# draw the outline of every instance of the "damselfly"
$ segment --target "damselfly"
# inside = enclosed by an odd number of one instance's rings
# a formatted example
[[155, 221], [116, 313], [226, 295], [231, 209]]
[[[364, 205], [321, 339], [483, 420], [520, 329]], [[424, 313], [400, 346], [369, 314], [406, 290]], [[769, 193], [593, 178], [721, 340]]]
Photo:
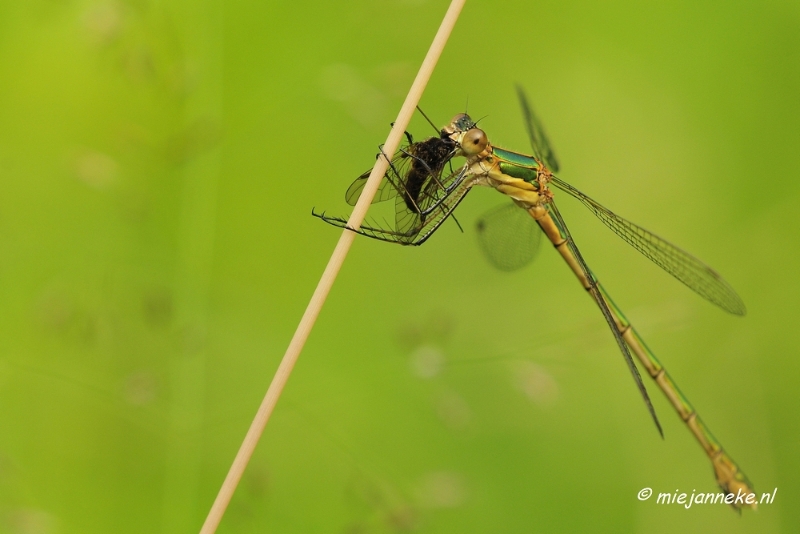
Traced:
[[[701, 296], [732, 314], [744, 315], [746, 311], [742, 300], [719, 274], [698, 259], [645, 229], [619, 216], [556, 176], [560, 166], [545, 133], [522, 90], [517, 88], [533, 152], [531, 156], [493, 146], [485, 134], [467, 114], [459, 114], [436, 136], [417, 143], [408, 135], [408, 145], [400, 149], [392, 158], [374, 202], [395, 198], [395, 225], [366, 224], [354, 231], [372, 238], [407, 245], [421, 245], [445, 221], [472, 187], [477, 185], [492, 187], [514, 201], [479, 218], [477, 227], [480, 244], [489, 261], [500, 269], [509, 270], [520, 268], [534, 257], [541, 233], [549, 239], [602, 312], [659, 432], [663, 432], [634, 361], [634, 356], [660, 388], [711, 460], [717, 482], [725, 493], [747, 497], [744, 503], [756, 507], [755, 495], [747, 478], [714, 437], [672, 378], [614, 302], [585, 262], [555, 202], [551, 185], [577, 199], [614, 232], [648, 258]], [[355, 205], [369, 172], [358, 178], [347, 191], [346, 200]], [[314, 213], [328, 223], [347, 228], [346, 219]], [[462, 166], [454, 167], [453, 160], [458, 157], [466, 158]], [[732, 503], [737, 509], [743, 500]]]

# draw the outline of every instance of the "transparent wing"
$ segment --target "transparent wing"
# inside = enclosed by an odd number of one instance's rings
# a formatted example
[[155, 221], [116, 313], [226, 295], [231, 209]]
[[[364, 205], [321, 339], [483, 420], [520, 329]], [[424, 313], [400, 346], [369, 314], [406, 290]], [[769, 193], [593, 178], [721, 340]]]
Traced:
[[558, 227], [562, 236], [567, 242], [568, 247], [589, 284], [587, 289], [599, 307], [613, 334], [615, 339], [650, 414], [659, 432], [663, 438], [663, 431], [637, 367], [634, 363], [628, 347], [621, 334], [600, 288], [598, 281], [586, 264], [554, 202], [550, 201], [547, 205], [548, 211]]
[[533, 151], [536, 158], [545, 163], [550, 170], [557, 173], [559, 169], [559, 164], [554, 152], [550, 146], [549, 141], [542, 125], [533, 111], [525, 93], [521, 86], [516, 86], [518, 96], [525, 120], [526, 126]]
[[729, 284], [713, 269], [695, 257], [645, 229], [617, 215], [567, 183], [554, 176], [550, 182], [580, 201], [608, 227], [624, 240], [653, 262], [707, 300], [733, 314], [745, 316], [746, 308], [741, 299]]
[[523, 267], [532, 261], [537, 254], [542, 233], [535, 221], [526, 210], [511, 202], [494, 208], [481, 216], [476, 223], [476, 233], [482, 251], [492, 265], [497, 268], [504, 271], [512, 271]]
[[[372, 203], [382, 202], [390, 199], [397, 195], [404, 176], [412, 159], [405, 148], [398, 151], [392, 159], [390, 164], [380, 184]], [[345, 195], [346, 202], [351, 206], [355, 206], [371, 173], [371, 169], [365, 172], [356, 179], [348, 188]]]
[[419, 213], [413, 213], [414, 222], [408, 230], [398, 230], [387, 223], [381, 224], [376, 221], [366, 222], [357, 229], [347, 226], [347, 219], [339, 217], [331, 217], [324, 213], [320, 214], [312, 211], [312, 214], [328, 223], [341, 228], [346, 228], [359, 234], [376, 239], [400, 244], [417, 246], [425, 242], [441, 225], [448, 218], [470, 190], [472, 183], [465, 179], [467, 175], [465, 168], [460, 168], [447, 175], [441, 182], [447, 186], [442, 189], [435, 188], [439, 192], [435, 195], [428, 194], [425, 198], [426, 208]]

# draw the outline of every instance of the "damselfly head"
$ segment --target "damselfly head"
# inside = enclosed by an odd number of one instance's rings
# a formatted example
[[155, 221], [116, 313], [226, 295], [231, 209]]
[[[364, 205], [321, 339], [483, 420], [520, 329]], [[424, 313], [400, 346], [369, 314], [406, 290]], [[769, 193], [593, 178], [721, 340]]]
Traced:
[[455, 116], [451, 121], [449, 125], [442, 129], [442, 137], [448, 137], [457, 143], [465, 156], [470, 157], [481, 153], [488, 146], [488, 140], [486, 134], [481, 130], [475, 127], [476, 124], [467, 113], [462, 113]]

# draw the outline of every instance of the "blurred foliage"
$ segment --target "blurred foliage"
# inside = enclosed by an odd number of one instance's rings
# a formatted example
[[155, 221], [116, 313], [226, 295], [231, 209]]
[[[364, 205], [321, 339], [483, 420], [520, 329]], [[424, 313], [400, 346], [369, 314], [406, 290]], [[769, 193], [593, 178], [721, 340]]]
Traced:
[[[425, 246], [414, 250], [358, 239], [220, 528], [220, 532], [760, 532], [796, 532], [799, 525], [800, 464], [798, 283], [797, 148], [800, 144], [800, 9], [797, 2], [515, 2], [468, 3], [420, 105], [440, 125], [467, 106], [496, 144], [525, 152], [527, 145], [513, 89], [515, 81], [527, 87], [562, 162], [561, 176], [616, 211], [698, 254], [724, 274], [749, 305], [746, 319], [724, 316], [630, 250], [573, 201], [560, 203], [584, 256], [760, 492], [777, 490], [776, 502], [740, 517], [725, 506], [667, 506], [636, 500], [641, 487], [667, 492], [716, 490], [708, 460], [654, 387], [650, 387], [667, 439], [659, 440], [598, 311], [546, 246], [533, 266], [511, 275], [491, 270], [471, 236], [475, 216], [502, 200], [492, 191], [474, 191], [458, 210], [465, 233], [448, 224]], [[339, 235], [309, 214], [313, 206], [346, 215], [343, 193], [351, 180], [371, 165], [446, 9], [445, 1], [247, 2], [143, 0], [34, 0], [0, 3], [0, 533], [197, 532]], [[409, 129], [420, 139], [433, 130], [418, 116]]]

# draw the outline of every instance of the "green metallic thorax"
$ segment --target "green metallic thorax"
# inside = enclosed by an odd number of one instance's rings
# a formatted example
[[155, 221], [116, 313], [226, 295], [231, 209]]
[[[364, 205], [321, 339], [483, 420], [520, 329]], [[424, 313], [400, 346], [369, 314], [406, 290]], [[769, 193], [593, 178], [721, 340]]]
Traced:
[[537, 184], [537, 176], [539, 165], [533, 157], [492, 146], [493, 155], [499, 160], [500, 171], [505, 174], [513, 177], [518, 178], [530, 183]]

